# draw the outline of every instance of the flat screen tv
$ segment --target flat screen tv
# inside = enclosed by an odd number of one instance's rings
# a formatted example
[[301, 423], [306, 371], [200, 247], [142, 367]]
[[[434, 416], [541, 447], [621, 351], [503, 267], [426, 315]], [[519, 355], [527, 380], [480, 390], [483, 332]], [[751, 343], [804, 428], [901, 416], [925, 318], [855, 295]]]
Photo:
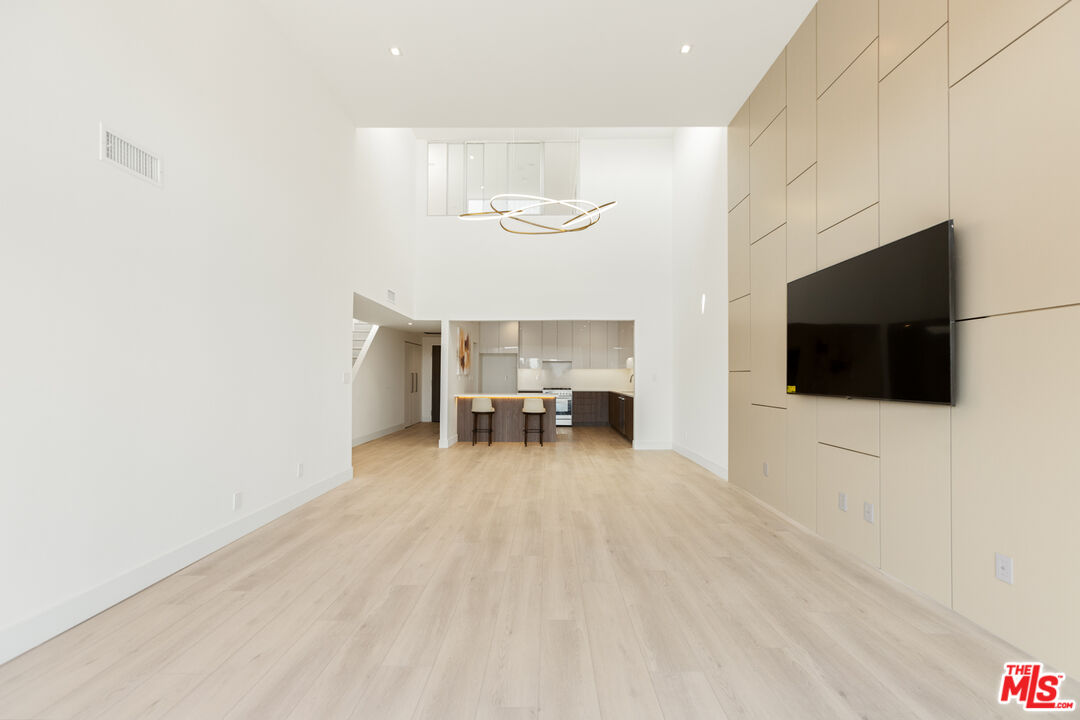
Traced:
[[952, 404], [954, 387], [953, 224], [950, 220], [791, 282], [787, 286], [787, 393]]

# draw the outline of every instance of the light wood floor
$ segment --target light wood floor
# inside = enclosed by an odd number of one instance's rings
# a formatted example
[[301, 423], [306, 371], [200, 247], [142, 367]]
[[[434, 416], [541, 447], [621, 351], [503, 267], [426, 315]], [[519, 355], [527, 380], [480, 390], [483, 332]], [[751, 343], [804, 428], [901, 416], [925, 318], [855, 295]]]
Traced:
[[[995, 700], [1002, 663], [1025, 655], [783, 520], [739, 491], [671, 452], [635, 452], [608, 428], [577, 428], [572, 441], [525, 448], [515, 443], [437, 450], [431, 425], [421, 425], [357, 448], [352, 481], [0, 668], [0, 718], [229, 719], [423, 718], [497, 720], [599, 718], [979, 718], [1022, 715], [1015, 705], [1003, 708]], [[1080, 698], [1072, 681], [1065, 697]]]

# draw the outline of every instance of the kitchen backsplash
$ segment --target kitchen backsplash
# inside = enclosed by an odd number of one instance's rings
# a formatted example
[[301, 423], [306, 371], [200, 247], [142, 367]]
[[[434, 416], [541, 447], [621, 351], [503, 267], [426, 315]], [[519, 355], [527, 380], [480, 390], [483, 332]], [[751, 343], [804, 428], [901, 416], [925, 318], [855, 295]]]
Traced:
[[632, 374], [631, 370], [621, 368], [613, 369], [566, 369], [559, 367], [539, 369], [518, 369], [518, 387], [519, 391], [530, 390], [539, 390], [545, 387], [569, 387], [574, 390], [611, 391], [633, 391], [633, 384], [630, 380]]

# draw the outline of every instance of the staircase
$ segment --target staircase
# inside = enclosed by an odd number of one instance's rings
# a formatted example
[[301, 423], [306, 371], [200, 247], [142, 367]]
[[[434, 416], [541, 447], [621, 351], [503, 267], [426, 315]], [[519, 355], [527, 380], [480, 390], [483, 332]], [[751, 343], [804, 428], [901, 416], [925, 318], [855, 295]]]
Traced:
[[352, 372], [354, 379], [374, 339], [379, 327], [378, 325], [361, 321], [354, 318], [353, 323], [352, 358], [353, 361]]

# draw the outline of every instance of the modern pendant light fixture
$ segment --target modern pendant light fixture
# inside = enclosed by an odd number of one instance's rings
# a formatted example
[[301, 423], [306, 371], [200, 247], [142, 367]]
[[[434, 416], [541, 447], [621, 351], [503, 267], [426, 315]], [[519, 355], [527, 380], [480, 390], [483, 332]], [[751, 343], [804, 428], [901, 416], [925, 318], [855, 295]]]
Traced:
[[[504, 231], [516, 234], [531, 235], [557, 234], [585, 230], [598, 222], [601, 214], [614, 207], [618, 201], [612, 201], [598, 205], [590, 201], [578, 199], [558, 200], [538, 196], [510, 193], [494, 195], [489, 202], [490, 211], [463, 213], [459, 215], [459, 219], [469, 221], [497, 220]], [[565, 207], [575, 213], [571, 218], [557, 225], [537, 221], [542, 216], [533, 213], [540, 208], [557, 205]], [[500, 209], [497, 205], [497, 201], [506, 201], [508, 206], [511, 200], [526, 201], [525, 205], [516, 209]]]
[[[497, 220], [501, 228], [509, 233], [525, 235], [544, 235], [576, 232], [587, 229], [599, 221], [601, 214], [616, 206], [617, 201], [610, 201], [602, 204], [580, 199], [560, 200], [520, 193], [501, 193], [491, 197], [488, 203], [490, 211], [468, 212], [458, 215], [459, 219], [467, 221], [482, 221]], [[558, 225], [555, 220], [547, 220], [542, 209], [550, 206], [561, 206], [571, 212], [571, 217]], [[580, 129], [575, 129], [573, 142], [580, 143]], [[511, 142], [517, 144], [517, 132], [514, 128]]]

